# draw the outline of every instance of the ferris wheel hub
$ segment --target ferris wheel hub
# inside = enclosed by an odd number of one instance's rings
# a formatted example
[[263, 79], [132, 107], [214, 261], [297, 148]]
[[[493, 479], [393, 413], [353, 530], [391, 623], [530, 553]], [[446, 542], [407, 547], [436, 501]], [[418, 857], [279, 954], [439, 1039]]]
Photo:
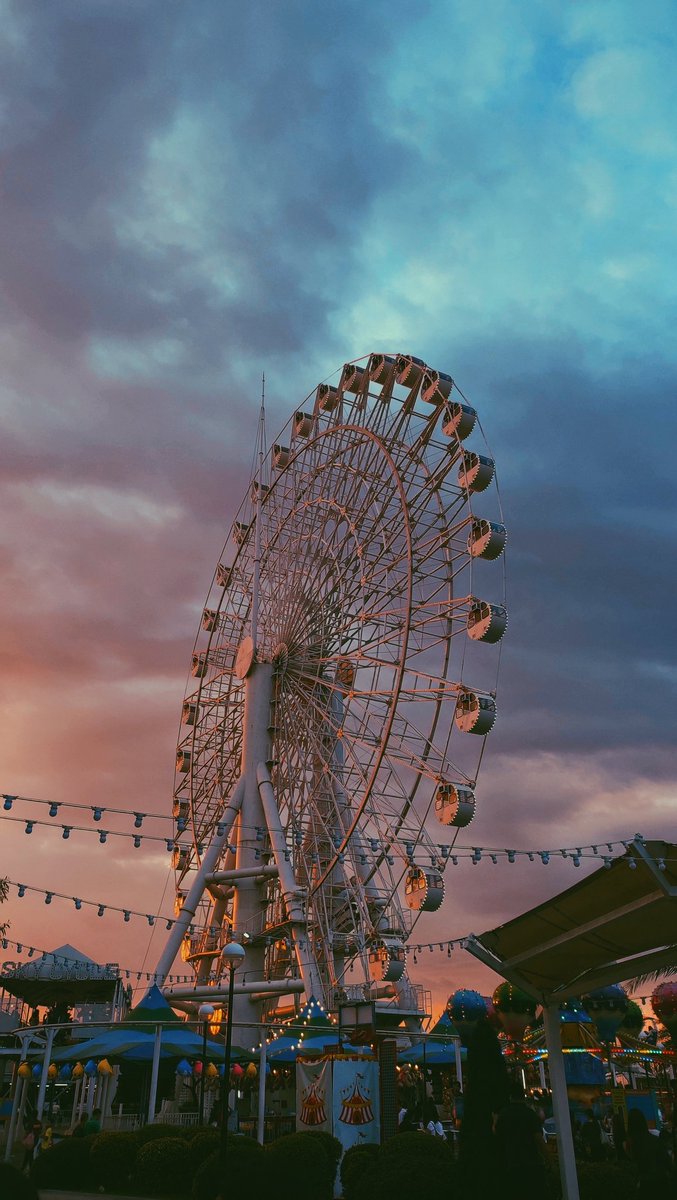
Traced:
[[242, 680], [246, 678], [250, 672], [254, 664], [256, 656], [254, 642], [252, 636], [247, 636], [242, 639], [236, 653], [234, 668], [234, 672], [237, 678]]

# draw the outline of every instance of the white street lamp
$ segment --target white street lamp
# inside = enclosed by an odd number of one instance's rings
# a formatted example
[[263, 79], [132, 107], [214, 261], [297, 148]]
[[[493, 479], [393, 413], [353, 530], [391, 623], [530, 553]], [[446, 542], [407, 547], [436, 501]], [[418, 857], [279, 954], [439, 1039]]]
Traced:
[[221, 1150], [222, 1166], [225, 1167], [227, 1151], [228, 1121], [228, 1103], [230, 1088], [230, 1066], [232, 1039], [232, 1025], [235, 971], [245, 958], [245, 950], [238, 942], [230, 942], [225, 945], [221, 953], [221, 962], [228, 967], [229, 975], [228, 998], [228, 1006], [226, 1020], [226, 1033], [224, 1075], [224, 1091], [222, 1103], [221, 1124]]

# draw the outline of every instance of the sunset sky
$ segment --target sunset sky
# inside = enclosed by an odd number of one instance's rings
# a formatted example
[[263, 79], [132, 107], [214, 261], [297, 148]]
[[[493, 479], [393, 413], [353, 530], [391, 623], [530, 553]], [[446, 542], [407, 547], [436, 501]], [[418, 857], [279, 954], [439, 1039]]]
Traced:
[[[272, 436], [317, 382], [347, 360], [377, 350], [407, 351], [452, 374], [480, 413], [497, 463], [508, 536], [509, 627], [502, 658], [498, 720], [484, 757], [476, 818], [462, 844], [552, 849], [634, 835], [675, 837], [675, 461], [677, 150], [677, 16], [672, 0], [558, 3], [539, 0], [342, 0], [48, 0], [0, 0], [0, 391], [2, 792], [170, 815], [176, 733], [193, 640], [215, 562], [248, 480], [263, 370]], [[173, 883], [163, 845], [36, 829], [28, 838], [13, 817], [48, 819], [44, 808], [16, 801], [3, 815], [0, 874], [27, 885], [150, 913], [172, 914]], [[14, 940], [46, 950], [68, 941], [98, 960], [151, 970], [164, 934], [137, 920], [31, 894], [19, 900], [14, 886], [2, 911]], [[445, 906], [415, 937], [434, 940], [488, 929], [585, 875], [562, 860], [516, 866], [462, 863], [449, 874]], [[425, 953], [411, 975], [443, 998], [461, 984], [491, 991], [498, 980], [469, 957]], [[61, 810], [55, 822], [94, 826], [89, 813]], [[140, 832], [171, 833], [170, 821], [155, 821]], [[130, 833], [128, 817], [100, 823]]]

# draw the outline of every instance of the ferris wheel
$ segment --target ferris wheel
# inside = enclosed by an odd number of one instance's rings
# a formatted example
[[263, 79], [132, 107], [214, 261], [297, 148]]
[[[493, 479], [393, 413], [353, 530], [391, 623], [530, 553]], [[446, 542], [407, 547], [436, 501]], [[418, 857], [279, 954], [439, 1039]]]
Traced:
[[495, 466], [481, 439], [477, 414], [449, 376], [408, 355], [373, 354], [367, 359], [345, 364], [335, 382], [318, 385], [268, 449], [260, 423], [257, 466], [215, 571], [193, 652], [177, 751], [174, 807], [177, 920], [157, 969], [166, 974], [178, 949], [194, 967], [197, 987], [216, 983], [220, 950], [231, 935], [247, 939], [248, 980], [238, 990], [239, 1015], [258, 1016], [281, 996], [303, 991], [331, 1007], [360, 979], [366, 994], [389, 996], [406, 1007], [406, 943], [417, 920], [444, 902], [444, 870], [456, 836], [473, 818], [477, 777], [486, 738], [496, 719], [497, 648], [507, 623], [500, 558], [507, 540], [495, 486]]

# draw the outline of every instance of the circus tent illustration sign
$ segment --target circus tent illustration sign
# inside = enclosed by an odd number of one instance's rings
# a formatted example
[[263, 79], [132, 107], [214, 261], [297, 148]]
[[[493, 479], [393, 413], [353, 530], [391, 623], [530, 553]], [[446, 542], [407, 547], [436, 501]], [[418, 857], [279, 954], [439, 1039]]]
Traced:
[[326, 1130], [339, 1139], [345, 1149], [357, 1143], [378, 1142], [380, 1137], [380, 1118], [378, 1065], [375, 1061], [364, 1058], [333, 1058], [320, 1060], [297, 1060], [297, 1075], [296, 1120], [297, 1130]]
[[298, 1131], [311, 1130], [332, 1132], [331, 1063], [327, 1061], [298, 1061], [297, 1066], [297, 1127]]

